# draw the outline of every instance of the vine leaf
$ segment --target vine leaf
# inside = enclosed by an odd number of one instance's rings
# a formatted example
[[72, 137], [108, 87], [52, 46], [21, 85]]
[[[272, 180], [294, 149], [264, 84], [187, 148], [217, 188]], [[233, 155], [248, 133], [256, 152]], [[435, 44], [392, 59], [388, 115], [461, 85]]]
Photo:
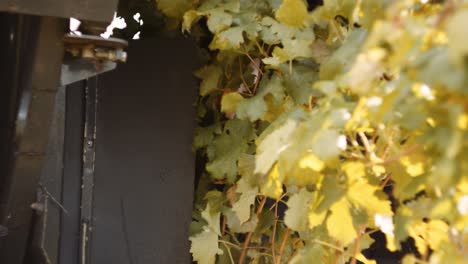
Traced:
[[324, 254], [324, 250], [323, 250], [322, 246], [312, 243], [308, 243], [305, 247], [298, 251], [298, 253], [291, 259], [290, 264], [294, 264], [313, 263], [322, 263], [322, 258]]
[[190, 237], [189, 239], [191, 242], [191, 247], [190, 251], [192, 254], [194, 260], [201, 264], [214, 264], [216, 259], [216, 254], [222, 254], [222, 250], [219, 247], [218, 236], [221, 234], [220, 229], [220, 212], [212, 209], [209, 202], [205, 209], [202, 213], [202, 217], [208, 223], [203, 228], [202, 232]]
[[202, 81], [200, 85], [200, 96], [204, 96], [216, 90], [218, 87], [219, 82], [222, 75], [222, 69], [219, 67], [215, 65], [208, 65], [210, 66], [206, 66], [195, 72], [195, 74], [198, 78], [202, 79]]
[[257, 145], [258, 145], [256, 158], [256, 164], [255, 173], [259, 173], [266, 174], [277, 160], [281, 152], [285, 150], [289, 144], [289, 141], [297, 125], [296, 121], [292, 120], [288, 120], [285, 124], [275, 130], [270, 134], [265, 136], [262, 140], [259, 141]]
[[242, 102], [243, 98], [240, 94], [236, 92], [231, 92], [233, 93], [228, 93], [223, 95], [221, 102], [221, 111], [225, 113], [235, 113], [237, 108], [238, 104]]
[[210, 31], [214, 33], [217, 33], [230, 27], [233, 21], [232, 15], [228, 13], [224, 12], [224, 10], [220, 8], [215, 8], [217, 9], [213, 9], [208, 12], [208, 18], [207, 25]]
[[258, 96], [255, 96], [255, 97], [243, 100], [238, 105], [236, 113], [238, 118], [241, 119], [246, 119], [252, 122], [263, 118], [266, 113], [268, 109], [268, 107], [265, 101], [262, 97]]
[[285, 213], [284, 221], [287, 226], [291, 229], [295, 231], [302, 232], [306, 231], [308, 229], [308, 225], [309, 203], [314, 199], [314, 194], [306, 190], [306, 188], [302, 188], [300, 192], [291, 196], [290, 197], [287, 203], [289, 209]]
[[468, 18], [468, 10], [465, 9], [458, 12], [452, 17], [450, 19], [447, 24], [447, 33], [449, 40], [450, 54], [452, 58], [456, 61], [461, 62], [461, 58], [468, 54], [468, 48], [466, 44], [466, 37], [468, 33], [468, 28], [464, 25]]
[[307, 7], [303, 0], [283, 0], [275, 15], [277, 20], [285, 24], [296, 27], [300, 27], [304, 26], [304, 23], [307, 16]]
[[334, 203], [330, 209], [331, 214], [328, 218], [326, 224], [329, 235], [334, 238], [338, 241], [344, 246], [349, 244], [356, 238], [357, 234], [356, 230], [353, 224], [353, 219], [350, 211], [350, 207], [348, 201], [342, 198], [337, 202]]
[[236, 214], [241, 224], [247, 221], [250, 217], [251, 210], [251, 206], [255, 203], [255, 198], [258, 193], [258, 188], [253, 186], [249, 184], [245, 178], [241, 178], [237, 183], [236, 192], [240, 194], [239, 200], [233, 203], [232, 209]]
[[391, 209], [391, 205], [390, 201], [386, 199], [384, 200], [379, 199], [376, 195], [378, 188], [364, 181], [359, 181], [354, 184], [349, 188], [347, 196], [351, 203], [356, 206], [360, 208], [365, 210], [368, 214], [372, 216], [376, 214], [393, 215], [393, 213]]
[[275, 199], [279, 199], [283, 192], [283, 178], [280, 174], [278, 166], [278, 164], [275, 164], [274, 166], [268, 174], [266, 180], [261, 186], [261, 193], [271, 198]]
[[189, 238], [191, 242], [191, 247], [190, 251], [192, 254], [194, 260], [201, 264], [214, 264], [216, 259], [216, 255], [222, 253], [222, 249], [219, 249], [218, 235], [214, 231], [205, 229], [205, 230], [198, 234]]
[[169, 17], [174, 18], [182, 18], [185, 12], [191, 8], [192, 6], [193, 1], [189, 0], [156, 0], [158, 7], [163, 13]]
[[246, 151], [248, 147], [248, 142], [252, 140], [254, 136], [254, 132], [251, 124], [247, 121], [236, 119], [226, 122], [223, 133], [215, 138], [212, 145], [209, 150], [209, 157], [210, 161], [206, 164], [206, 169], [214, 179], [222, 179], [226, 178], [229, 182], [235, 182], [238, 173], [237, 164], [240, 155]]
[[243, 33], [244, 29], [241, 27], [232, 27], [228, 29], [223, 31], [218, 34], [216, 34], [212, 42], [210, 43], [209, 48], [213, 50], [219, 49], [220, 50], [238, 49], [243, 42], [244, 42]]

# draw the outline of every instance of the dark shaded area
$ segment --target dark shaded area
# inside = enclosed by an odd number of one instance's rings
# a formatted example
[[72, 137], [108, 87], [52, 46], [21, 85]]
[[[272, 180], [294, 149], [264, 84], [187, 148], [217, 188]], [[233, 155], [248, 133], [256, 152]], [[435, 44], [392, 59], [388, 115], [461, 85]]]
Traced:
[[66, 213], [62, 211], [61, 217], [59, 257], [59, 263], [75, 264], [79, 263], [80, 219], [81, 183], [82, 169], [82, 156], [83, 142], [84, 120], [84, 94], [86, 81], [81, 81], [66, 87], [65, 127], [64, 136], [63, 165], [63, 172], [61, 200], [63, 207], [67, 209]]
[[195, 115], [193, 104], [196, 98], [198, 84], [191, 73], [200, 66], [197, 56], [196, 46], [191, 40], [180, 38], [152, 38], [130, 43], [128, 63], [119, 66], [117, 70], [98, 77], [98, 97], [94, 202], [91, 244], [91, 263], [139, 263], [190, 263], [188, 233], [188, 229], [191, 219], [195, 165], [191, 146]]
[[311, 11], [320, 6], [323, 5], [323, 0], [307, 0], [308, 6], [308, 10]]
[[73, 17], [80, 19], [84, 19], [96, 21], [111, 21], [118, 2], [118, 0], [98, 0], [100, 1], [92, 0], [0, 0], [0, 11], [5, 11], [26, 14], [45, 16], [50, 16], [66, 18]]
[[65, 25], [63, 20], [55, 18], [8, 14], [0, 13], [1, 26], [0, 35], [1, 54], [2, 60], [0, 68], [2, 84], [0, 99], [2, 106], [0, 136], [2, 148], [0, 156], [1, 163], [0, 168], [0, 224], [8, 228], [8, 235], [0, 240], [0, 262], [10, 264], [23, 263], [27, 245], [32, 242], [31, 233], [33, 214], [31, 205], [38, 200], [36, 195], [41, 171], [45, 161], [45, 152], [49, 136], [49, 128], [54, 110], [55, 96], [58, 87], [63, 50], [61, 40], [64, 33]]

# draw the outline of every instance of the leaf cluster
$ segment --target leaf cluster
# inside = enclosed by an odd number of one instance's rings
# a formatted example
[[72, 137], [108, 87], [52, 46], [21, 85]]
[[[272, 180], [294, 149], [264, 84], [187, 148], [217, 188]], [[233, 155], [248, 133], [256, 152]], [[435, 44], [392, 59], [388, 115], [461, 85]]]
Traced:
[[418, 251], [404, 256], [403, 263], [467, 263], [468, 259], [468, 76], [468, 6], [460, 1], [325, 0], [321, 6], [311, 11], [304, 0], [158, 0], [159, 7], [167, 16], [179, 21], [183, 31], [197, 34], [208, 29], [210, 62], [195, 74], [201, 80], [197, 107], [199, 125], [195, 131], [194, 148], [207, 158], [204, 174], [198, 187], [190, 238], [193, 259], [201, 264], [226, 263], [377, 263], [362, 254], [373, 242], [370, 234], [377, 231], [384, 232], [388, 251], [398, 251], [403, 241], [411, 237]]

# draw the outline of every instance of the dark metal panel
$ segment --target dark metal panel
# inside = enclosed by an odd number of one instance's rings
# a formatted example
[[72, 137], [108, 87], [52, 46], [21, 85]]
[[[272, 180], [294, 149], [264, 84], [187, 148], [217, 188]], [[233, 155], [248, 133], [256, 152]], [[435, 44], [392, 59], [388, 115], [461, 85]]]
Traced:
[[118, 0], [0, 0], [0, 11], [46, 16], [63, 17], [63, 18], [74, 17], [79, 19], [95, 21], [111, 21], [114, 13], [117, 7]]
[[67, 212], [66, 208], [61, 205], [61, 196], [63, 168], [63, 153], [65, 102], [65, 87], [60, 87], [55, 98], [55, 103], [46, 151], [45, 159], [40, 179], [36, 202], [33, 207], [36, 208], [36, 217], [34, 223], [34, 228], [31, 232], [31, 241], [32, 243], [30, 247], [29, 258], [34, 259], [34, 263], [58, 263], [60, 228], [60, 216], [62, 212]]
[[195, 44], [188, 39], [180, 38], [171, 39], [162, 37], [157, 39], [144, 39], [130, 43], [128, 63], [117, 66], [117, 70], [98, 76], [99, 96], [97, 112], [96, 157], [94, 200], [91, 247], [91, 264], [109, 263], [118, 264], [190, 264], [188, 233], [191, 217], [194, 177], [194, 156], [191, 150], [192, 134], [195, 116], [194, 104], [197, 92], [197, 83], [192, 73], [200, 64]]
[[[62, 20], [53, 18], [31, 18], [33, 22], [31, 26], [37, 26], [37, 30], [28, 31], [32, 28], [22, 28], [23, 32], [16, 36], [23, 36], [34, 35], [37, 31], [37, 40], [33, 39], [29, 41], [25, 39], [19, 40], [18, 46], [25, 45], [30, 47], [24, 52], [33, 51], [33, 55], [29, 54], [17, 53], [18, 58], [32, 58], [32, 62], [25, 62], [15, 68], [22, 73], [14, 78], [21, 81], [18, 84], [18, 91], [21, 95], [16, 118], [10, 125], [15, 125], [15, 137], [8, 140], [15, 143], [8, 151], [6, 159], [11, 162], [11, 170], [1, 176], [6, 178], [2, 191], [2, 206], [0, 214], [0, 224], [7, 226], [9, 230], [9, 234], [0, 248], [0, 263], [16, 264], [22, 263], [28, 241], [29, 233], [31, 227], [32, 211], [31, 206], [36, 200], [36, 190], [44, 161], [45, 149], [47, 144], [49, 129], [55, 102], [55, 94], [59, 83], [60, 69], [63, 53], [61, 42], [66, 23]], [[33, 67], [28, 72], [28, 66]]]
[[63, 206], [67, 209], [67, 213], [62, 212], [61, 223], [61, 229], [59, 263], [74, 264], [79, 264], [80, 226], [80, 211], [81, 189], [82, 165], [83, 134], [84, 128], [84, 104], [86, 81], [82, 81], [66, 87], [65, 137], [64, 141], [63, 176], [62, 201]]
[[84, 129], [83, 160], [81, 194], [81, 236], [80, 253], [81, 263], [89, 263], [90, 255], [90, 243], [92, 239], [92, 223], [93, 204], [95, 168], [95, 151], [96, 129], [97, 94], [98, 93], [97, 82], [97, 77], [86, 80], [85, 97], [85, 110], [84, 114], [85, 118]]

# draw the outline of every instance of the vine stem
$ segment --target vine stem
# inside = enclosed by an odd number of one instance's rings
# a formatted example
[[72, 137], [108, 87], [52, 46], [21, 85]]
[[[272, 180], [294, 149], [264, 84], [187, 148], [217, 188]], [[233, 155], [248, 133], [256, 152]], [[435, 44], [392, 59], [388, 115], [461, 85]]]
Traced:
[[360, 250], [360, 243], [365, 230], [365, 226], [362, 226], [359, 230], [358, 237], [356, 239], [355, 246], [354, 246], [352, 258], [350, 264], [355, 264], [357, 263], [357, 259], [356, 257], [358, 254]]
[[277, 263], [276, 260], [276, 251], [275, 253], [276, 247], [276, 241], [275, 236], [276, 238], [276, 233], [278, 218], [278, 200], [277, 200], [274, 205], [275, 207], [275, 217], [273, 229], [271, 241], [271, 248], [273, 259], [273, 263]]
[[[253, 234], [253, 231], [252, 231], [248, 233], [244, 242], [242, 250], [240, 255], [238, 264], [243, 264], [245, 259], [246, 251], [250, 243], [251, 238]], [[267, 199], [267, 198], [268, 197], [264, 196], [259, 205], [256, 212], [257, 217], [258, 217], [263, 209], [264, 206]]]
[[371, 148], [370, 144], [367, 137], [364, 133], [365, 132], [358, 132], [358, 134], [362, 141], [364, 145], [365, 149], [367, 153], [367, 155], [370, 155], [372, 151]]
[[226, 249], [228, 253], [231, 263], [231, 264], [235, 264], [230, 248], [228, 247], [226, 241], [220, 240], [222, 242]]
[[327, 242], [316, 239], [313, 242], [330, 248], [333, 249], [342, 253], [344, 253], [344, 250], [335, 245], [331, 244]]
[[281, 262], [282, 256], [284, 252], [285, 247], [287, 240], [289, 237], [291, 231], [292, 230], [288, 228], [285, 233], [283, 239], [282, 243], [281, 244], [277, 260], [277, 262], [275, 263], [280, 264]]

